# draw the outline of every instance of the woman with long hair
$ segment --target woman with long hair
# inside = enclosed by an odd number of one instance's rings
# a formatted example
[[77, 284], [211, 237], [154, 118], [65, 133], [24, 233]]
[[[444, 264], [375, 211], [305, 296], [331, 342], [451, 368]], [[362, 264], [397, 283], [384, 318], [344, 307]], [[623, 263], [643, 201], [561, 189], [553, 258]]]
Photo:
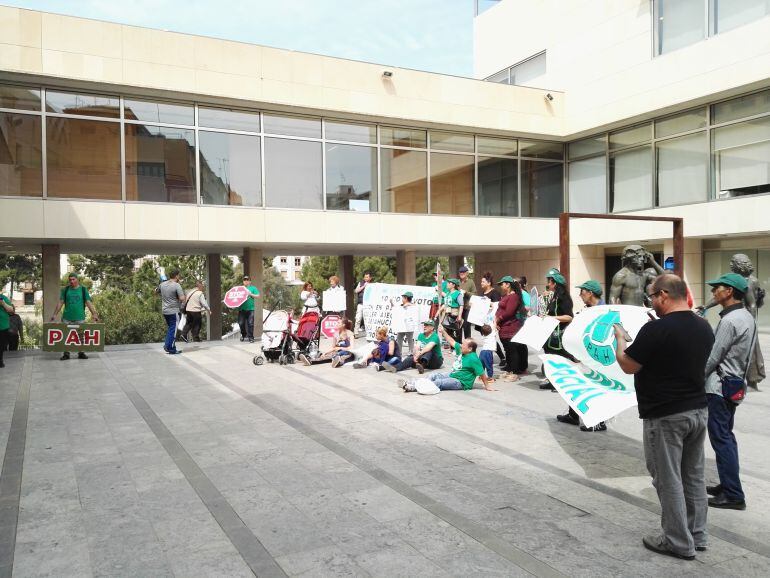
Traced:
[[500, 301], [496, 315], [496, 322], [499, 336], [504, 348], [506, 361], [505, 374], [502, 379], [506, 381], [517, 381], [519, 377], [518, 373], [520, 365], [518, 354], [517, 344], [511, 342], [511, 338], [518, 332], [523, 323], [522, 319], [523, 303], [521, 296], [521, 289], [519, 283], [510, 276], [504, 276], [498, 283], [503, 295]]
[[[573, 318], [573, 302], [566, 288], [566, 280], [556, 268], [549, 270], [546, 276], [546, 287], [550, 294], [546, 307], [545, 316], [554, 317], [559, 323], [543, 347], [544, 353], [562, 356], [574, 362], [575, 358], [567, 352], [563, 345], [563, 333]], [[547, 378], [540, 385], [540, 389], [556, 391]]]

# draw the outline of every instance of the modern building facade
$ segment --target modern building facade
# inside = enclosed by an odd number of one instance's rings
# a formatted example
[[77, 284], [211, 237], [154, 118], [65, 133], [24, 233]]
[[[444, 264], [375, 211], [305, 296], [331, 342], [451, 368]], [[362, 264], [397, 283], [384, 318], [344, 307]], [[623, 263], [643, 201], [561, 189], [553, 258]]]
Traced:
[[[397, 254], [400, 281], [414, 280], [414, 255], [476, 255], [476, 270], [524, 274], [536, 283], [558, 260], [558, 214], [564, 211], [673, 216], [685, 218], [685, 274], [699, 302], [704, 296], [703, 279], [724, 268], [730, 254], [741, 250], [753, 258], [761, 282], [770, 282], [770, 87], [770, 23], [760, 1], [617, 0], [612, 2], [504, 0], [486, 3], [475, 19], [477, 80], [383, 66], [226, 41], [11, 8], [0, 8], [0, 251], [43, 251], [47, 282], [58, 281], [58, 255], [63, 252], [242, 253], [251, 277], [259, 276], [262, 254], [342, 255], [344, 286], [352, 285], [352, 254]], [[606, 280], [623, 244], [640, 241], [666, 257], [672, 254], [670, 225], [617, 221], [574, 221], [571, 233], [573, 282], [588, 277]], [[689, 25], [697, 14], [703, 34]]]

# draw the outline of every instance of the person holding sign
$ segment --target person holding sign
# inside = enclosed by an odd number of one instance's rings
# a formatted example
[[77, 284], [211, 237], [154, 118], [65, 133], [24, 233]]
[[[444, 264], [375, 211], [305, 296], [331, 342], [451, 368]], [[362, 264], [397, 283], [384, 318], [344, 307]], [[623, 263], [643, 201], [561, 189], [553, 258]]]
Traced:
[[[562, 343], [563, 332], [574, 317], [572, 300], [566, 288], [566, 280], [558, 269], [552, 268], [546, 274], [546, 287], [550, 295], [544, 315], [548, 317], [554, 317], [559, 323], [543, 347], [544, 353], [562, 356], [574, 362], [575, 358], [568, 353]], [[547, 378], [538, 386], [543, 390], [557, 391]]]
[[349, 319], [343, 318], [341, 326], [334, 338], [334, 345], [327, 351], [317, 358], [313, 359], [304, 354], [299, 354], [298, 358], [304, 365], [309, 366], [325, 363], [331, 363], [332, 367], [336, 368], [340, 367], [355, 356], [352, 350], [354, 344], [354, 340], [352, 332], [352, 323]]
[[438, 284], [438, 272], [434, 272], [433, 277], [434, 279], [430, 286], [436, 288], [436, 292], [432, 300], [432, 304], [430, 310], [429, 317], [435, 321], [438, 319], [438, 314], [440, 306], [443, 302], [447, 291], [447, 283], [446, 279], [442, 279], [441, 286], [439, 289]]
[[0, 368], [4, 368], [3, 353], [5, 350], [9, 343], [10, 331], [10, 315], [14, 313], [15, 309], [9, 298], [2, 294], [1, 288], [0, 291]]
[[500, 300], [495, 319], [499, 336], [505, 351], [505, 358], [506, 362], [505, 373], [502, 379], [506, 381], [517, 381], [519, 377], [520, 365], [518, 344], [510, 341], [522, 326], [521, 314], [524, 306], [521, 297], [521, 290], [517, 281], [507, 274], [498, 283], [504, 296]]
[[462, 338], [471, 338], [471, 325], [468, 321], [468, 316], [471, 296], [475, 294], [477, 290], [475, 283], [468, 275], [469, 269], [467, 266], [463, 265], [458, 269], [459, 283], [459, 288], [463, 295], [463, 307], [462, 316], [463, 320], [462, 329]]
[[[414, 334], [416, 327], [410, 324], [418, 321], [413, 317], [414, 307], [412, 301], [414, 297], [412, 291], [407, 291], [402, 294], [402, 299], [399, 307], [401, 307], [400, 316], [406, 326], [406, 331], [403, 331], [402, 328], [395, 329], [397, 332], [396, 337], [396, 341], [399, 347], [403, 347], [406, 342], [408, 352], [413, 352], [414, 348]], [[393, 300], [390, 304], [394, 307]], [[394, 321], [395, 319], [395, 311], [394, 313]]]
[[416, 368], [420, 374], [424, 373], [425, 369], [433, 370], [441, 367], [443, 363], [443, 358], [440, 339], [435, 331], [435, 325], [434, 320], [430, 319], [423, 322], [423, 331], [417, 338], [418, 347], [411, 356], [405, 356], [403, 360], [399, 363], [393, 364], [386, 362], [382, 364], [385, 370], [392, 372], [397, 372], [412, 368]]
[[357, 336], [365, 334], [364, 317], [364, 307], [363, 302], [365, 289], [368, 284], [373, 282], [372, 276], [370, 272], [366, 271], [363, 276], [363, 279], [359, 282], [354, 290], [356, 297], [356, 309], [354, 325], [354, 334]]
[[254, 327], [255, 305], [255, 299], [260, 294], [258, 289], [252, 285], [249, 276], [243, 276], [243, 286], [247, 288], [248, 293], [246, 301], [239, 307], [238, 320], [241, 336], [239, 341], [244, 342], [247, 338], [249, 343], [254, 343]]
[[443, 315], [441, 326], [446, 329], [456, 342], [461, 337], [459, 337], [463, 321], [462, 317], [463, 305], [463, 300], [462, 293], [459, 289], [460, 281], [454, 277], [447, 280], [447, 292], [444, 303], [439, 309], [439, 315]]
[[[85, 311], [86, 307], [91, 313], [92, 317], [95, 322], [99, 322], [99, 317], [93, 306], [91, 297], [86, 287], [81, 285], [77, 274], [73, 272], [68, 275], [68, 284], [61, 290], [60, 299], [50, 319], [53, 323], [56, 317], [63, 308], [61, 319], [61, 323], [77, 325], [85, 323], [86, 316]], [[60, 360], [66, 360], [70, 359], [70, 353], [66, 350], [61, 356]], [[78, 354], [78, 359], [87, 359], [87, 355], [81, 351]]]
[[337, 275], [333, 275], [328, 278], [329, 288], [324, 293], [324, 311], [328, 314], [335, 314], [341, 317], [345, 317], [346, 306], [339, 310], [336, 306], [334, 309], [329, 309], [326, 302], [327, 294], [331, 295], [338, 296], [344, 301], [345, 288], [340, 284], [340, 280]]

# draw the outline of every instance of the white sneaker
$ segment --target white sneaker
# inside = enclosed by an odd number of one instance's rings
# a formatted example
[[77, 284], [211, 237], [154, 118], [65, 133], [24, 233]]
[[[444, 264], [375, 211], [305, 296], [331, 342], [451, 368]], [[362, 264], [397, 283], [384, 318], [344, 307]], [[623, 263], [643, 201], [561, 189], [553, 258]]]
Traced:
[[404, 392], [416, 392], [416, 388], [414, 384], [410, 382], [407, 382], [403, 387]]
[[331, 364], [332, 368], [336, 368], [340, 366], [342, 361], [341, 358], [337, 357], [333, 357]]
[[403, 379], [398, 379], [397, 382], [398, 387], [402, 388], [403, 389], [407, 384], [408, 383], [407, 380]]
[[300, 354], [298, 357], [301, 362], [306, 366], [310, 366], [312, 365], [310, 361], [305, 354]]

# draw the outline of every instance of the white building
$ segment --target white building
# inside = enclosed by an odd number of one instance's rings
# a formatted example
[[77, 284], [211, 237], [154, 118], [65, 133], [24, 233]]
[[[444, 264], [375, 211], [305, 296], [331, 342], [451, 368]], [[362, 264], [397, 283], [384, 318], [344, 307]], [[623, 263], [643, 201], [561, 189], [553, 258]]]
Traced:
[[307, 257], [301, 256], [293, 256], [281, 255], [275, 257], [272, 262], [273, 266], [281, 275], [288, 284], [295, 285], [301, 285], [302, 281], [301, 277], [302, 267]]

